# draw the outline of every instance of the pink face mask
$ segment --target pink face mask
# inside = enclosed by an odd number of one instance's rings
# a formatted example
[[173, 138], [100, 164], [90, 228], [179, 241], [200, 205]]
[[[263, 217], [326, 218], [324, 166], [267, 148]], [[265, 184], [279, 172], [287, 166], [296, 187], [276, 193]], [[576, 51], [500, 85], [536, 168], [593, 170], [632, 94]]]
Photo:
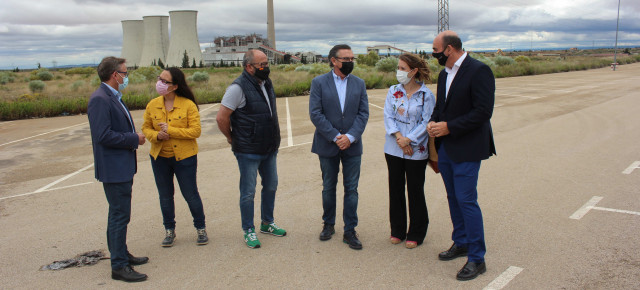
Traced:
[[156, 84], [156, 90], [159, 95], [166, 95], [169, 93], [168, 89], [170, 85], [168, 84], [163, 83], [161, 80], [158, 80]]

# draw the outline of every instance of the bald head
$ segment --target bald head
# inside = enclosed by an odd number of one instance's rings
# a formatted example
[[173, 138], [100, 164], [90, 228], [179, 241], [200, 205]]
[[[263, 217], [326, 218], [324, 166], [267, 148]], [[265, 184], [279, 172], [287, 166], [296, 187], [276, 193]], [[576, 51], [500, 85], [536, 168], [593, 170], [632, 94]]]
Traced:
[[[458, 51], [462, 51], [462, 42], [460, 38], [455, 31], [448, 30], [442, 32], [438, 34], [434, 40], [433, 45], [434, 51], [440, 51], [450, 45], [454, 49]], [[440, 46], [436, 46], [436, 42], [438, 45]]]

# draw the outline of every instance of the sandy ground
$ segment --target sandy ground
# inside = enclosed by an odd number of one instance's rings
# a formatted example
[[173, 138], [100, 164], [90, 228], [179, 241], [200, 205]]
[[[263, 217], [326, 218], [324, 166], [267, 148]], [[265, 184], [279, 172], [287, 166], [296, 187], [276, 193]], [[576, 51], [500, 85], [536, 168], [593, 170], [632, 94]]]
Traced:
[[[473, 281], [459, 282], [454, 277], [466, 259], [440, 262], [436, 255], [450, 246], [451, 225], [445, 193], [440, 177], [428, 169], [425, 189], [431, 223], [425, 243], [413, 250], [389, 243], [387, 176], [383, 152], [384, 132], [382, 108], [387, 90], [369, 90], [370, 118], [363, 138], [364, 151], [359, 191], [359, 234], [365, 249], [356, 252], [341, 242], [342, 224], [339, 213], [334, 239], [324, 242], [317, 240], [322, 227], [321, 180], [317, 156], [309, 152], [314, 128], [308, 118], [308, 96], [277, 99], [283, 139], [278, 158], [279, 187], [275, 210], [276, 222], [289, 232], [281, 238], [258, 234], [263, 246], [259, 249], [249, 249], [243, 244], [238, 203], [238, 173], [236, 160], [214, 121], [219, 105], [201, 105], [203, 132], [200, 143], [198, 182], [205, 209], [210, 244], [196, 247], [196, 236], [187, 205], [176, 193], [177, 239], [174, 248], [159, 247], [164, 234], [158, 199], [148, 156], [148, 143], [138, 150], [138, 172], [135, 178], [128, 242], [131, 253], [150, 257], [151, 262], [135, 269], [150, 276], [147, 282], [132, 284], [111, 280], [109, 260], [91, 266], [55, 271], [39, 271], [40, 266], [90, 250], [106, 249], [107, 204], [101, 184], [94, 179], [92, 150], [86, 115], [0, 122], [0, 283], [2, 289], [83, 288], [271, 288], [354, 288], [475, 289], [507, 283], [505, 289], [620, 289], [640, 288], [640, 198], [640, 167], [625, 175], [623, 171], [640, 158], [640, 96], [640, 64], [620, 66], [618, 70], [602, 69], [497, 80], [496, 107], [492, 121], [498, 155], [482, 163], [478, 197], [484, 216], [488, 271]], [[603, 198], [580, 219], [568, 218], [596, 195]], [[142, 123], [142, 111], [132, 112], [138, 129]], [[512, 279], [506, 274], [522, 268]], [[261, 211], [256, 206], [256, 225]]]

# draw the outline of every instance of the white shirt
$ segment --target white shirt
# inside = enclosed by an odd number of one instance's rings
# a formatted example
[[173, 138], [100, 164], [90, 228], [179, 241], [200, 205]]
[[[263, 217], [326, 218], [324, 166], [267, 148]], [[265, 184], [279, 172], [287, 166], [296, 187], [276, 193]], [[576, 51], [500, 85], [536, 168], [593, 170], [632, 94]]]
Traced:
[[[222, 105], [234, 111], [239, 108], [243, 108], [246, 104], [246, 97], [241, 87], [237, 84], [231, 84], [227, 89], [225, 93], [221, 102]], [[261, 82], [260, 86], [264, 95], [264, 96], [268, 96], [266, 89], [263, 82]], [[265, 98], [272, 116], [273, 114], [270, 105], [270, 101], [268, 97]]]
[[[348, 75], [343, 79], [334, 73], [336, 72], [332, 70], [334, 81], [337, 91], [339, 99], [341, 110], [344, 114], [344, 108], [346, 97], [346, 92], [348, 79], [350, 75], [351, 74]], [[345, 134], [349, 139], [352, 144], [355, 140], [355, 137], [349, 134]], [[333, 141], [335, 142], [340, 134], [338, 134], [334, 139]]]
[[451, 69], [445, 66], [445, 70], [447, 73], [446, 87], [445, 96], [445, 100], [448, 95], [449, 89], [453, 80], [465, 58], [466, 58], [467, 54], [465, 51], [464, 54], [456, 61]]
[[136, 133], [135, 132], [135, 130], [129, 111], [124, 104], [121, 99], [123, 94], [109, 85], [103, 82], [112, 92], [118, 99], [118, 100], [120, 104], [127, 113], [127, 116], [130, 122], [130, 124], [132, 128], [132, 132]]

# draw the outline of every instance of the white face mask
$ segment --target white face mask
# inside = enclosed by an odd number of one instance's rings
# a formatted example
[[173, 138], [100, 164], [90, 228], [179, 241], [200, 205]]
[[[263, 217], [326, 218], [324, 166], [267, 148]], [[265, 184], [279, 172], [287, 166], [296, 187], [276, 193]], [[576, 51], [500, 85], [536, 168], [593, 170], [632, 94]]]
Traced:
[[409, 72], [398, 70], [397, 71], [396, 77], [398, 81], [398, 82], [404, 85], [408, 84], [411, 80], [412, 79], [408, 77]]

